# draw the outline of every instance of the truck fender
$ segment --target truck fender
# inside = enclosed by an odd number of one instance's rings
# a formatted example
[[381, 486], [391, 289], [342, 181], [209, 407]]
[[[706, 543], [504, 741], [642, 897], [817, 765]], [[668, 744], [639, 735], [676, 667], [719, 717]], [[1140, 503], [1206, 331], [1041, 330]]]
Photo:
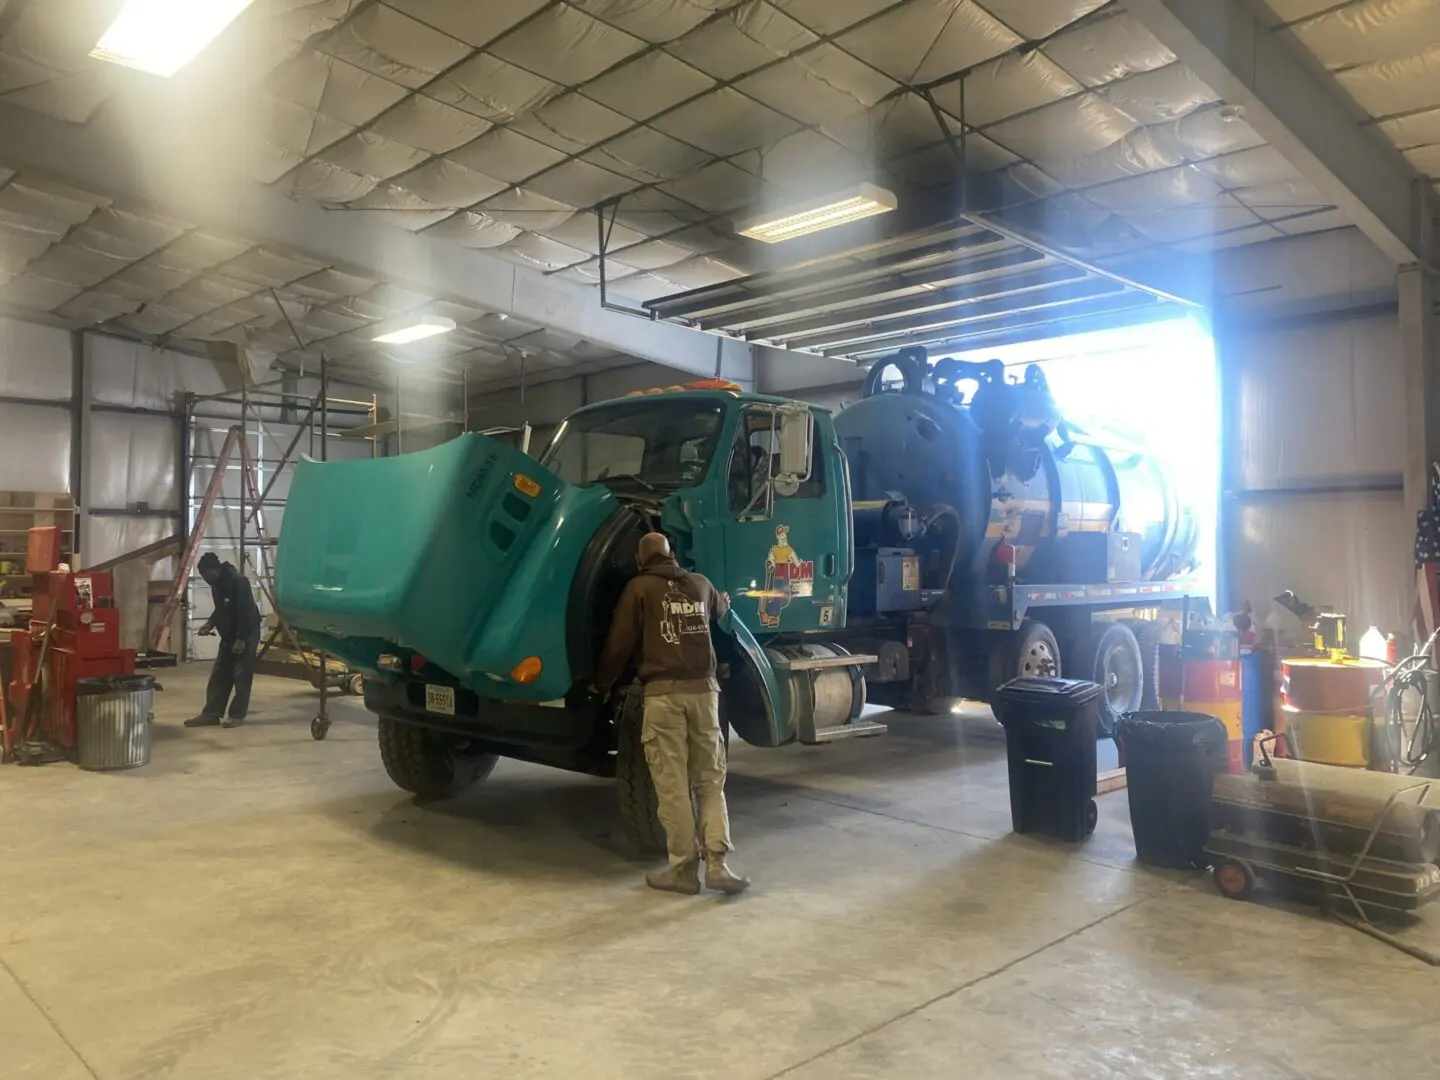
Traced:
[[759, 746], [775, 747], [794, 741], [793, 721], [785, 713], [779, 679], [767, 655], [749, 629], [736, 617], [732, 608], [718, 622], [719, 628], [731, 638], [739, 654], [745, 670], [743, 674], [734, 673], [727, 682], [733, 687], [739, 679], [750, 678], [751, 685], [738, 695], [747, 704], [753, 704], [752, 699], [758, 696], [764, 712], [764, 727], [757, 722], [760, 718], [742, 708], [729, 710], [730, 727], [748, 743]]

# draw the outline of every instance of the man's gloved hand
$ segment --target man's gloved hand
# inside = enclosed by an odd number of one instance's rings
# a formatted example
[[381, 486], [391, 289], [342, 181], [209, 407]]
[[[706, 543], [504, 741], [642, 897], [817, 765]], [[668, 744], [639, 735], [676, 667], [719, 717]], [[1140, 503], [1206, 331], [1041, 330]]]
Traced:
[[199, 636], [213, 636], [217, 633], [214, 627], [207, 623], [201, 627], [198, 631]]
[[236, 655], [241, 655], [245, 650], [245, 642], [237, 639], [232, 646], [232, 652]]

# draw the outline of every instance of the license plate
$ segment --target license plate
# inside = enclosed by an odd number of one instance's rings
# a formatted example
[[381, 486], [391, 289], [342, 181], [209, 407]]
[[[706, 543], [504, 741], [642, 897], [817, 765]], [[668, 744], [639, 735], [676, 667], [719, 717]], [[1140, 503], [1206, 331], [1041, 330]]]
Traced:
[[456, 711], [455, 706], [455, 690], [451, 687], [426, 684], [426, 710], [433, 713], [454, 716]]

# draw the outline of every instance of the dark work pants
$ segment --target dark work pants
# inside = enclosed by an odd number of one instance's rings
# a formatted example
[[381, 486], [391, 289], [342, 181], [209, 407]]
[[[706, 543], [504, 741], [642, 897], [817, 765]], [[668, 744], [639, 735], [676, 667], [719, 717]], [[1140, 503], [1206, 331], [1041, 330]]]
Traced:
[[243, 641], [244, 649], [238, 654], [234, 652], [234, 639], [221, 638], [208, 684], [204, 714], [223, 718], [229, 703], [229, 716], [235, 719], [244, 719], [248, 711], [260, 634], [257, 630]]

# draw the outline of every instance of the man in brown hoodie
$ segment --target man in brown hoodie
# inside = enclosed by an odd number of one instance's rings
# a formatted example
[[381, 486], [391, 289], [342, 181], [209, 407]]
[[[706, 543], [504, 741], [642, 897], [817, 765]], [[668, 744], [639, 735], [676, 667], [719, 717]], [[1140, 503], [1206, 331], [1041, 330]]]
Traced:
[[[727, 868], [726, 853], [732, 849], [725, 796], [726, 755], [719, 722], [715, 656], [709, 625], [727, 612], [730, 599], [702, 575], [678, 568], [665, 535], [651, 532], [642, 537], [636, 554], [641, 573], [627, 584], [617, 607], [610, 633], [597, 667], [595, 686], [601, 694], [609, 691], [638, 647], [637, 674], [644, 687], [643, 745], [657, 794], [659, 816], [667, 837], [669, 868], [646, 875], [652, 888], [692, 895], [700, 892], [699, 858], [705, 858], [705, 887], [732, 895], [743, 891], [750, 882]], [[696, 803], [700, 812], [697, 837]]]

